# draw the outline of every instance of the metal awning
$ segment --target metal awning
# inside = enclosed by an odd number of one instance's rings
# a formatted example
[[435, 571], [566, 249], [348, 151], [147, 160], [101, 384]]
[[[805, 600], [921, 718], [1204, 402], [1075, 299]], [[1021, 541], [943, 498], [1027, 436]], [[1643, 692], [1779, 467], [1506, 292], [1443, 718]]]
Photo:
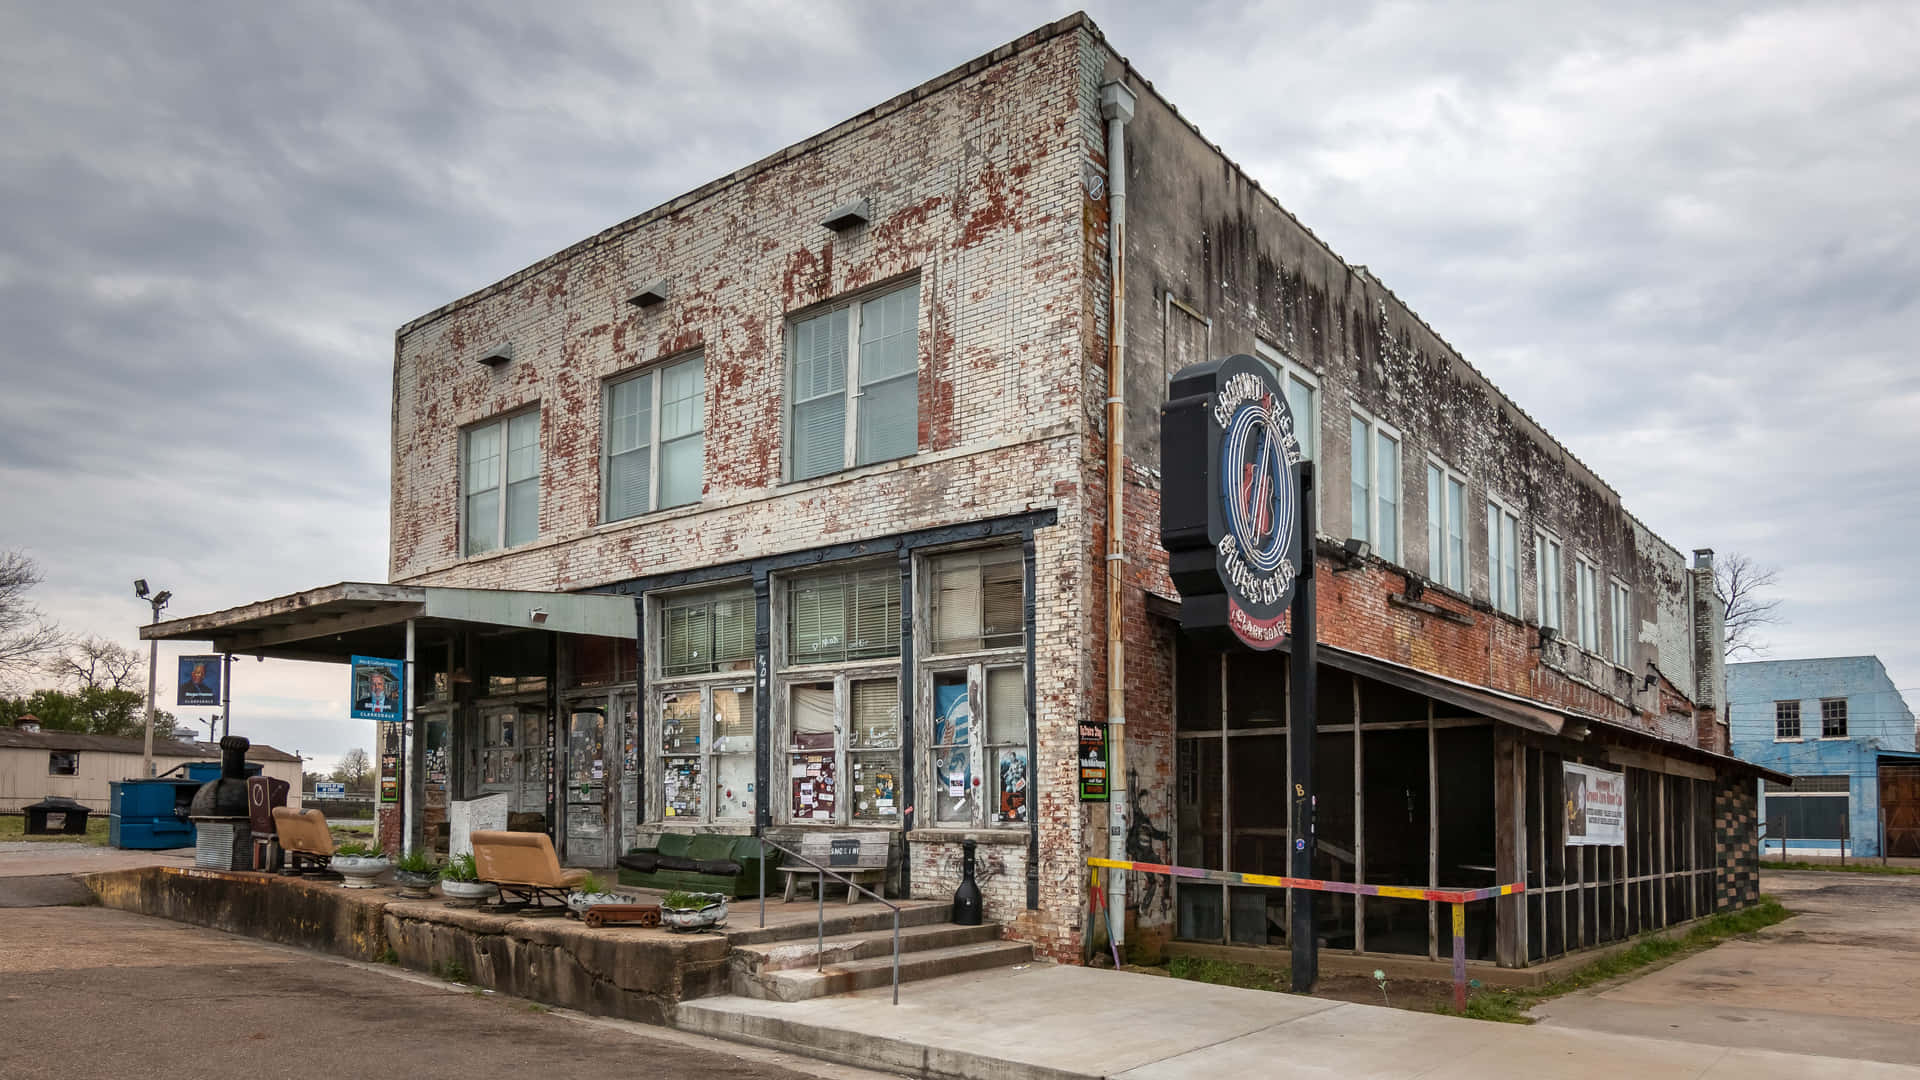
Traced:
[[142, 640], [209, 641], [217, 652], [278, 658], [345, 662], [353, 655], [398, 656], [403, 649], [406, 623], [413, 620], [417, 632], [466, 630], [478, 627], [629, 638], [637, 632], [635, 598], [626, 595], [478, 589], [344, 582], [224, 610], [141, 627]]

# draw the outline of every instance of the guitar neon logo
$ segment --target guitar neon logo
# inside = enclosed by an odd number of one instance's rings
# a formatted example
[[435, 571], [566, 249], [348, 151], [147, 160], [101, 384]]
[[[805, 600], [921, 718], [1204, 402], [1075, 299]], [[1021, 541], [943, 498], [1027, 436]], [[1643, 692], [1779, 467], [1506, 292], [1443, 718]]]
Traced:
[[1265, 370], [1249, 364], [1225, 377], [1211, 414], [1220, 431], [1218, 476], [1221, 534], [1217, 542], [1219, 572], [1228, 587], [1230, 624], [1237, 636], [1254, 648], [1273, 648], [1284, 636], [1280, 627], [1297, 573], [1295, 559], [1297, 500], [1296, 466], [1303, 459], [1290, 413]]

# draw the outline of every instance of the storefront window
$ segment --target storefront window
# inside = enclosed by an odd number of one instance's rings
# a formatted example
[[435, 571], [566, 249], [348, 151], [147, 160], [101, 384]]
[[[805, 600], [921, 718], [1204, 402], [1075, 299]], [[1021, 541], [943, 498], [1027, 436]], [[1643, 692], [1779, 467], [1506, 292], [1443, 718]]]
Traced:
[[804, 665], [898, 656], [900, 641], [900, 576], [896, 568], [886, 566], [862, 570], [812, 575], [791, 581], [787, 595], [788, 630], [787, 655], [789, 664]]
[[715, 684], [664, 690], [657, 695], [660, 723], [660, 815], [662, 820], [726, 823], [751, 823], [753, 812], [755, 700], [752, 686]]
[[660, 612], [660, 674], [667, 677], [747, 670], [751, 669], [755, 650], [755, 604], [751, 588], [732, 588], [671, 596], [662, 602]]
[[[953, 827], [1022, 825], [1030, 818], [1030, 769], [1024, 667], [975, 665], [961, 670], [937, 672], [933, 677], [933, 718], [929, 746], [929, 780], [934, 786], [934, 825]], [[984, 704], [984, 717], [975, 707], [976, 699]]]
[[1024, 569], [1021, 551], [1015, 547], [940, 556], [930, 561], [929, 629], [932, 637], [930, 653], [941, 655], [1017, 647], [1025, 643]]

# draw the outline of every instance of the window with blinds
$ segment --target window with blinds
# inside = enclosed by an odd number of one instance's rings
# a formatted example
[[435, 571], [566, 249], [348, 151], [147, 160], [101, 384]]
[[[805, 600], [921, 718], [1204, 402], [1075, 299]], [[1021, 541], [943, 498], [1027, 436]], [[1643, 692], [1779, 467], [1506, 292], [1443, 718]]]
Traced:
[[966, 552], [934, 558], [930, 563], [929, 627], [932, 653], [941, 655], [1014, 647], [1025, 644], [1024, 564], [1021, 550], [1011, 547], [978, 552]]
[[706, 592], [681, 594], [670, 597], [661, 603], [658, 641], [661, 674], [665, 677], [750, 669], [754, 656], [755, 617], [753, 593], [750, 588], [730, 588]]
[[850, 467], [910, 456], [918, 447], [918, 282], [880, 294], [853, 300], [791, 323], [788, 334], [789, 365], [788, 470], [792, 480], [810, 479]]
[[899, 655], [901, 627], [900, 616], [900, 574], [894, 566], [884, 566], [854, 571], [840, 571], [791, 579], [787, 592], [787, 661], [799, 665], [880, 658]]

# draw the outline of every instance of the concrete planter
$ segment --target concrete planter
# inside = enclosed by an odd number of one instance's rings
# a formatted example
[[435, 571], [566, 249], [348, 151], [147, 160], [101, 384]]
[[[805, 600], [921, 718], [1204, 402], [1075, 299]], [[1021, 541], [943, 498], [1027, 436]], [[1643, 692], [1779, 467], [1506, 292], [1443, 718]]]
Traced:
[[488, 882], [444, 880], [440, 882], [442, 893], [450, 899], [472, 901], [476, 904], [497, 895], [498, 887]]
[[697, 909], [670, 909], [663, 906], [661, 914], [662, 925], [673, 930], [688, 932], [711, 928], [723, 925], [728, 914], [727, 897], [715, 894], [706, 895], [712, 901]]
[[431, 897], [434, 884], [438, 881], [439, 876], [437, 871], [428, 871], [424, 872], [403, 870], [394, 871], [395, 879], [401, 887], [401, 897], [411, 899], [425, 899]]
[[331, 868], [343, 876], [342, 888], [375, 888], [375, 880], [389, 870], [392, 862], [385, 856], [350, 856], [334, 855], [331, 861]]
[[567, 906], [576, 915], [584, 915], [587, 909], [598, 904], [632, 904], [640, 902], [639, 898], [632, 895], [604, 892], [594, 893], [572, 892], [567, 896]]

